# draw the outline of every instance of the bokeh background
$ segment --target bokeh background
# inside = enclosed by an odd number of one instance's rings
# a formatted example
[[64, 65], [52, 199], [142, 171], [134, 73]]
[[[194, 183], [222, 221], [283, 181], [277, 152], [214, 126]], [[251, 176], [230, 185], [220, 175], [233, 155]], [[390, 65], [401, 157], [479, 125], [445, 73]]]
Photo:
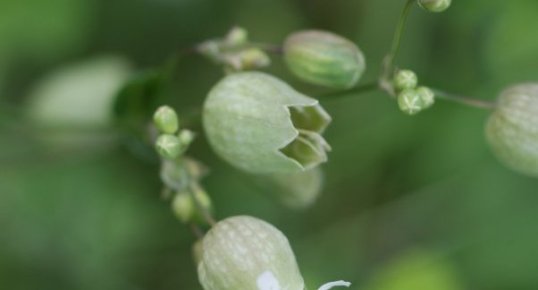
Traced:
[[[224, 33], [236, 23], [247, 28], [253, 40], [279, 44], [291, 31], [307, 28], [329, 29], [356, 41], [367, 57], [369, 68], [363, 82], [375, 79], [379, 72], [379, 62], [388, 49], [403, 0], [0, 0], [0, 289], [24, 289], [200, 289], [190, 251], [194, 238], [189, 229], [175, 219], [167, 202], [161, 200], [157, 158], [145, 148], [110, 125], [110, 98], [101, 97], [114, 91], [132, 74], [160, 65], [181, 48]], [[326, 135], [334, 150], [325, 167], [325, 189], [314, 207], [298, 211], [283, 206], [268, 187], [260, 187], [253, 178], [234, 169], [214, 156], [201, 134], [189, 153], [209, 166], [212, 173], [203, 181], [215, 204], [217, 218], [249, 213], [271, 222], [288, 235], [310, 290], [329, 280], [348, 279], [356, 290], [455, 290], [538, 289], [538, 180], [509, 171], [494, 158], [485, 142], [483, 128], [488, 112], [441, 101], [428, 111], [411, 118], [399, 112], [395, 103], [380, 92], [321, 101], [334, 120]], [[432, 14], [413, 8], [398, 63], [417, 72], [425, 85], [493, 100], [504, 87], [517, 82], [536, 80], [538, 73], [538, 0], [454, 0], [453, 6], [444, 14]], [[172, 91], [165, 100], [185, 114], [199, 107], [211, 86], [222, 76], [222, 70], [197, 56], [181, 60]], [[269, 70], [305, 93], [315, 95], [322, 91], [294, 80], [277, 57]]]

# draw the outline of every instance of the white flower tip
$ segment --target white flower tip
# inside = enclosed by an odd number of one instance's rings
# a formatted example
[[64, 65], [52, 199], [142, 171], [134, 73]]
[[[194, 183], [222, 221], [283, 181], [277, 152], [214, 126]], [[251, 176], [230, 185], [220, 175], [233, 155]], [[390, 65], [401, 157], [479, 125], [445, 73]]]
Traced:
[[321, 286], [318, 290], [328, 290], [334, 287], [339, 287], [341, 286], [346, 287], [350, 287], [352, 283], [341, 280], [340, 281], [336, 281], [327, 283]]

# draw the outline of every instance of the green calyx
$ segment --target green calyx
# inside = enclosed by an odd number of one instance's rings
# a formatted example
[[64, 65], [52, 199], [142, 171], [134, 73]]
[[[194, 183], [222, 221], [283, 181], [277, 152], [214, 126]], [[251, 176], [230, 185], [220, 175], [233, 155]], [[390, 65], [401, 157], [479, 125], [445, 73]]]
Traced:
[[418, 0], [418, 4], [424, 9], [430, 12], [442, 12], [449, 8], [451, 4], [452, 0]]
[[331, 149], [321, 135], [331, 120], [329, 116], [316, 100], [299, 93], [284, 82], [270, 75], [259, 72], [243, 72], [229, 75], [219, 82], [210, 92], [205, 102], [203, 112], [203, 123], [209, 142], [216, 153], [236, 167], [251, 173], [275, 173], [298, 172], [312, 168], [328, 160], [326, 152]]
[[259, 219], [247, 216], [236, 216], [218, 222], [206, 235], [203, 240], [201, 257], [198, 264], [199, 279], [204, 290], [227, 290], [250, 289], [268, 290], [277, 289], [304, 290], [304, 282], [299, 270], [294, 254], [285, 235], [273, 226]]
[[500, 95], [497, 106], [487, 122], [486, 131], [487, 139], [496, 156], [505, 164], [509, 167], [519, 172], [532, 176], [538, 177], [538, 83], [528, 83], [514, 86], [507, 89]]
[[359, 48], [352, 42], [340, 36], [330, 32], [312, 30], [310, 31], [302, 31], [291, 34], [286, 40], [284, 44], [284, 56], [287, 66], [297, 77], [306, 82], [317, 85], [338, 89], [346, 89], [355, 86], [363, 74], [366, 68], [366, 63], [363, 55]]

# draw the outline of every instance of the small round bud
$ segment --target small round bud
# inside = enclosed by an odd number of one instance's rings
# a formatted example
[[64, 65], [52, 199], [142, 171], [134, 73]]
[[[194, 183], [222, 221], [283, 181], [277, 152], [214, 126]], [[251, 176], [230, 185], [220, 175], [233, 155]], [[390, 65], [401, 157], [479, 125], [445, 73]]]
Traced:
[[418, 0], [418, 4], [424, 9], [430, 12], [442, 12], [449, 8], [451, 4], [452, 0]]
[[183, 151], [184, 147], [180, 139], [176, 136], [167, 134], [163, 134], [158, 137], [155, 143], [156, 150], [162, 158], [169, 159], [173, 159], [178, 157]]
[[205, 102], [203, 112], [203, 124], [210, 144], [216, 153], [233, 165], [239, 168], [252, 173], [274, 173], [297, 172], [314, 167], [327, 160], [327, 152], [330, 148], [321, 135], [332, 119], [323, 109], [316, 100], [299, 93], [284, 82], [268, 74], [257, 72], [244, 72], [229, 75], [219, 82], [210, 92]]
[[181, 192], [176, 194], [172, 202], [172, 209], [177, 218], [182, 222], [185, 223], [191, 220], [194, 215], [195, 211], [195, 205], [189, 193], [187, 192]]
[[420, 112], [424, 107], [423, 101], [422, 100], [420, 94], [418, 94], [416, 90], [412, 89], [404, 90], [398, 94], [398, 103], [400, 110], [409, 115], [414, 115]]
[[297, 77], [306, 82], [331, 88], [342, 89], [346, 89], [355, 86], [366, 69], [366, 65], [364, 57], [359, 48], [352, 42], [338, 35], [328, 32], [311, 30], [313, 31], [302, 31], [291, 34], [286, 40], [284, 44], [284, 56], [287, 66]]
[[174, 109], [168, 106], [161, 106], [155, 111], [153, 118], [154, 123], [158, 130], [162, 133], [168, 134], [172, 134], [176, 133], [179, 128], [179, 122], [177, 114]]
[[219, 222], [206, 234], [203, 240], [202, 258], [198, 265], [199, 280], [205, 290], [223, 290], [256, 289], [265, 290], [278, 289], [303, 290], [305, 285], [301, 275], [293, 252], [286, 237], [275, 227], [261, 220], [246, 216], [235, 216]]
[[526, 84], [520, 84], [509, 88], [501, 93], [495, 110], [489, 119], [486, 129], [487, 138], [496, 156], [504, 163], [511, 168], [522, 173], [532, 176], [538, 177], [538, 83], [528, 83]]
[[410, 70], [399, 70], [394, 77], [394, 84], [396, 91], [400, 91], [408, 89], [413, 89], [417, 87], [418, 81], [417, 75], [412, 71]]
[[184, 148], [188, 147], [193, 141], [195, 137], [195, 135], [192, 131], [188, 130], [182, 130], [178, 135], [178, 137]]
[[236, 26], [229, 31], [224, 40], [226, 45], [233, 47], [237, 47], [246, 44], [248, 40], [248, 33], [246, 29], [242, 27]]
[[249, 48], [240, 52], [238, 56], [240, 60], [241, 65], [240, 70], [248, 70], [261, 68], [266, 67], [270, 65], [271, 61], [268, 55], [263, 50], [256, 48]]
[[421, 100], [423, 105], [423, 109], [426, 109], [432, 107], [435, 102], [435, 93], [431, 89], [427, 87], [422, 86], [418, 88], [417, 87], [416, 91], [420, 97]]

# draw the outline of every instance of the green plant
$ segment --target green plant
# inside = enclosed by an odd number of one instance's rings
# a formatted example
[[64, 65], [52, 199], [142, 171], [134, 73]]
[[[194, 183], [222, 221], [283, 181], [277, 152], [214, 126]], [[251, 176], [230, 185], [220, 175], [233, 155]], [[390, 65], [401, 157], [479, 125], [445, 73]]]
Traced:
[[[222, 38], [205, 41], [182, 52], [148, 78], [137, 79], [135, 84], [152, 91], [155, 81], [166, 81], [173, 72], [179, 58], [197, 54], [203, 55], [223, 69], [226, 75], [209, 92], [200, 114], [204, 130], [203, 134], [216, 153], [230, 164], [250, 174], [262, 175], [269, 180], [280, 182], [284, 191], [289, 188], [296, 188], [305, 180], [301, 174], [316, 173], [307, 177], [313, 185], [312, 190], [305, 191], [308, 198], [282, 198], [293, 207], [301, 207], [312, 203], [320, 187], [322, 175], [319, 166], [328, 160], [327, 153], [331, 148], [322, 135], [332, 119], [316, 99], [299, 92], [277, 77], [256, 71], [270, 65], [272, 56], [281, 56], [292, 74], [304, 82], [335, 90], [319, 98], [335, 99], [375, 90], [384, 91], [405, 114], [414, 115], [434, 105], [436, 100], [447, 100], [483, 109], [494, 110], [488, 126], [488, 139], [501, 159], [514, 168], [525, 173], [536, 175], [536, 119], [532, 114], [535, 106], [536, 88], [532, 85], [512, 89], [502, 94], [498, 104], [491, 102], [453, 94], [421, 84], [415, 72], [397, 67], [396, 61], [409, 11], [417, 3], [427, 11], [440, 12], [449, 8], [451, 1], [407, 0], [398, 23], [391, 48], [381, 63], [381, 73], [374, 83], [359, 84], [366, 66], [365, 58], [357, 45], [342, 37], [326, 31], [303, 31], [292, 33], [281, 46], [250, 41], [246, 29], [235, 27]], [[206, 171], [202, 164], [188, 155], [188, 148], [194, 140], [194, 133], [185, 128], [190, 116], [180, 116], [169, 106], [156, 109], [152, 125], [143, 136], [154, 144], [161, 159], [161, 177], [164, 187], [164, 197], [171, 200], [172, 208], [179, 220], [190, 225], [201, 242], [194, 247], [201, 283], [206, 290], [221, 289], [276, 289], [285, 288], [300, 290], [305, 286], [287, 240], [277, 229], [257, 219], [242, 217], [217, 221], [213, 216], [213, 203], [203, 188], [202, 181]], [[258, 240], [245, 232], [254, 232], [266, 238]], [[334, 286], [350, 286], [345, 282], [338, 282], [319, 289]], [[272, 250], [269, 254], [251, 247], [260, 247]], [[243, 260], [252, 261], [252, 266], [240, 266]], [[266, 259], [265, 255], [278, 257], [276, 261]], [[152, 92], [149, 97], [159, 96], [158, 92]], [[129, 82], [125, 88], [135, 85]], [[210, 229], [205, 233], [208, 224]]]

